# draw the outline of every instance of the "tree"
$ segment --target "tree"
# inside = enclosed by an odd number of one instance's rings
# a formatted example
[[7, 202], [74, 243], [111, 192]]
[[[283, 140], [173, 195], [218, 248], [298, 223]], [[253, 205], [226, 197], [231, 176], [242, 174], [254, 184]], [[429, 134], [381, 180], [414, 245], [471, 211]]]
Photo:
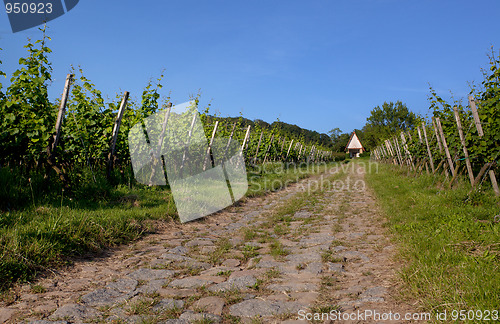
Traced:
[[342, 132], [340, 128], [334, 128], [328, 132], [328, 134], [333, 142], [336, 142], [341, 134]]
[[409, 110], [405, 104], [398, 100], [396, 103], [390, 102], [389, 103], [385, 102], [381, 107], [377, 106], [371, 111], [371, 115], [367, 118], [367, 122], [362, 130], [364, 139], [364, 145], [368, 148], [377, 146], [384, 140], [390, 137], [398, 134], [402, 131], [413, 129], [422, 118]]
[[336, 152], [344, 152], [346, 146], [350, 137], [350, 133], [342, 133], [342, 130], [339, 128], [334, 128], [327, 133], [329, 134], [332, 144], [332, 149]]

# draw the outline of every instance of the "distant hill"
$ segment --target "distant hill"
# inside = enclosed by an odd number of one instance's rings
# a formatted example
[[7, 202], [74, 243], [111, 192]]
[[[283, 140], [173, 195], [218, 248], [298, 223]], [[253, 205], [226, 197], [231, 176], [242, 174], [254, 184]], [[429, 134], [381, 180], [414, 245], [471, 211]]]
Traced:
[[247, 126], [249, 125], [253, 127], [257, 125], [263, 128], [268, 129], [279, 129], [281, 134], [288, 137], [293, 138], [298, 138], [303, 137], [305, 144], [311, 144], [320, 145], [326, 148], [333, 149], [333, 143], [329, 135], [324, 133], [320, 133], [316, 131], [305, 129], [293, 124], [289, 124], [281, 121], [276, 121], [271, 124], [259, 119], [252, 120], [242, 117], [218, 117], [210, 116], [209, 119], [234, 122], [241, 121], [242, 125]]

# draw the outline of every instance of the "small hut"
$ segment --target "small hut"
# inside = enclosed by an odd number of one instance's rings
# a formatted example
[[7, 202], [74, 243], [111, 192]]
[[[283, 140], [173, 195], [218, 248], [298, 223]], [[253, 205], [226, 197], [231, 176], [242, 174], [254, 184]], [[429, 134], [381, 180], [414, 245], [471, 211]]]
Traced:
[[346, 152], [348, 152], [350, 157], [359, 157], [359, 155], [365, 151], [365, 150], [355, 132], [356, 131], [353, 131], [346, 147]]

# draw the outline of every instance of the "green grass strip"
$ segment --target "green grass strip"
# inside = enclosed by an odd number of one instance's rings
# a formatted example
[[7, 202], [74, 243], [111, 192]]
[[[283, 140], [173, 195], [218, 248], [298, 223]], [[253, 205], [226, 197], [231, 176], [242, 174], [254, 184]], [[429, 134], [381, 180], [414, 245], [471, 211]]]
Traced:
[[467, 182], [462, 183], [454, 190], [444, 189], [438, 178], [426, 175], [418, 177], [408, 176], [407, 171], [395, 166], [380, 164], [378, 171], [374, 168], [366, 177], [368, 183], [375, 191], [379, 203], [388, 219], [390, 227], [401, 247], [400, 254], [405, 265], [400, 273], [406, 285], [409, 298], [419, 300], [425, 311], [482, 310], [500, 310], [500, 223], [494, 222], [494, 216], [500, 214], [500, 200], [494, 197], [491, 192], [480, 192], [468, 197]]

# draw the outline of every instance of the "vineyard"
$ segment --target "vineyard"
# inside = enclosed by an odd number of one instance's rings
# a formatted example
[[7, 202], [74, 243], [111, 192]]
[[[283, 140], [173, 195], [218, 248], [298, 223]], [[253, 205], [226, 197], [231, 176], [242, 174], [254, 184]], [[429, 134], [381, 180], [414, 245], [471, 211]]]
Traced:
[[[173, 105], [168, 97], [160, 98], [163, 75], [155, 82], [149, 81], [140, 97], [140, 102], [135, 102], [128, 92], [116, 96], [115, 101], [106, 102], [102, 94], [83, 73], [82, 69], [74, 70], [67, 76], [61, 100], [55, 103], [50, 102], [46, 88], [51, 81], [51, 65], [47, 57], [51, 51], [46, 44], [49, 39], [44, 33], [43, 39], [27, 45], [29, 56], [20, 60], [21, 68], [13, 73], [11, 83], [4, 93], [0, 87], [1, 133], [0, 163], [3, 181], [17, 181], [21, 178], [37, 192], [49, 192], [62, 185], [68, 194], [101, 196], [103, 192], [97, 189], [103, 186], [127, 185], [131, 187], [134, 183], [127, 135], [135, 124], [143, 124], [146, 118]], [[211, 115], [209, 106], [200, 115], [207, 140], [211, 143], [218, 138], [224, 138], [242, 143], [242, 150], [249, 166], [270, 162], [292, 163], [330, 161], [336, 158], [345, 158], [343, 154], [334, 155], [324, 141], [318, 142], [305, 137], [312, 132], [300, 129], [299, 133], [292, 133], [286, 129], [287, 124], [279, 122], [272, 124], [253, 122], [242, 117], [228, 118]], [[27, 191], [24, 195], [8, 190], [9, 186], [5, 184], [0, 199], [2, 209], [11, 209], [23, 204], [31, 196]], [[56, 175], [60, 182], [50, 181]], [[199, 96], [191, 99], [198, 103]]]
[[381, 145], [372, 150], [372, 159], [407, 167], [416, 173], [438, 174], [443, 173], [450, 188], [456, 185], [458, 179], [465, 174], [470, 182], [470, 190], [469, 195], [483, 188], [489, 177], [491, 186], [498, 197], [500, 193], [496, 175], [499, 169], [500, 141], [500, 59], [492, 54], [490, 58], [490, 71], [483, 71], [484, 79], [479, 89], [473, 88], [468, 98], [468, 107], [460, 102], [449, 103], [444, 100], [431, 88], [430, 102], [433, 115], [430, 121], [424, 121], [413, 129], [396, 135], [382, 141]]

